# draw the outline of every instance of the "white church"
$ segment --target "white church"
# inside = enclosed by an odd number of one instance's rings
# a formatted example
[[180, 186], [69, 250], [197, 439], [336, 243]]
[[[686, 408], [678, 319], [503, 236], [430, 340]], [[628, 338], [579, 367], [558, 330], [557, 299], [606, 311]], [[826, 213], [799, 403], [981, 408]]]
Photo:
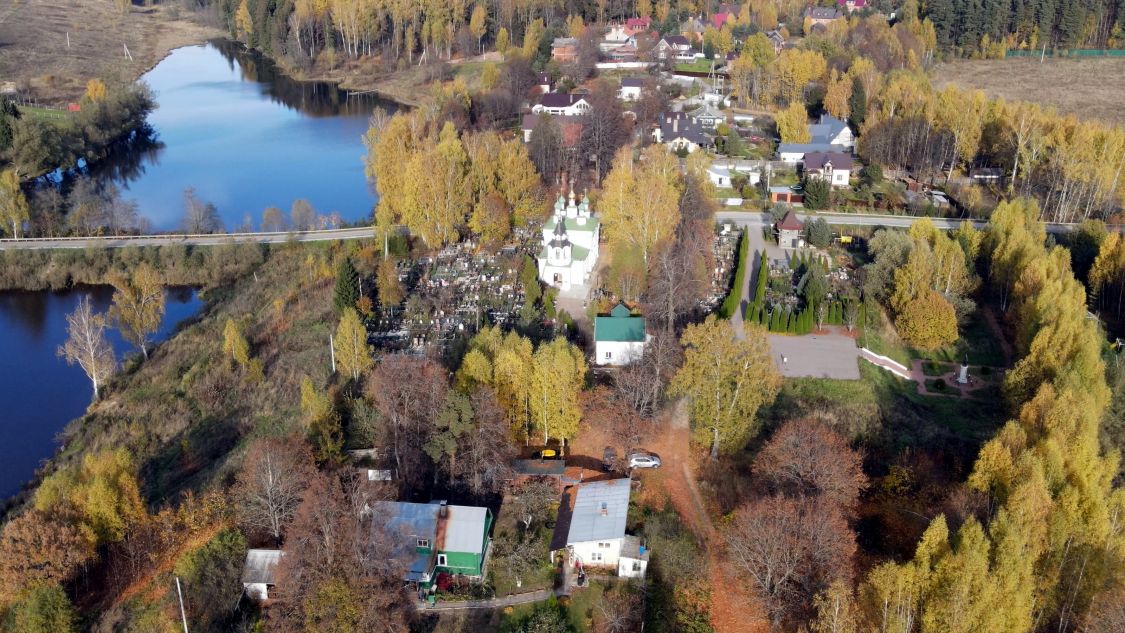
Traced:
[[538, 258], [540, 280], [565, 292], [576, 286], [584, 286], [595, 268], [599, 250], [600, 226], [598, 219], [592, 216], [587, 197], [577, 204], [572, 185], [568, 200], [560, 194], [555, 204], [553, 217], [542, 227], [543, 248]]

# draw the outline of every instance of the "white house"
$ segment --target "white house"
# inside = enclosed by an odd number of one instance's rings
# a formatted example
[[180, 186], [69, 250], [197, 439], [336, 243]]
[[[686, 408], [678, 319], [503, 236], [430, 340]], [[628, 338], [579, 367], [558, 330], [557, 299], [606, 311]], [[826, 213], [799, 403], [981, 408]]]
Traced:
[[624, 101], [633, 101], [637, 100], [641, 97], [644, 85], [644, 79], [630, 77], [621, 79], [621, 85], [619, 91], [619, 98]]
[[540, 103], [532, 107], [532, 112], [537, 114], [546, 113], [562, 116], [575, 116], [585, 114], [592, 108], [583, 95], [555, 92], [550, 92], [543, 95]]
[[590, 212], [588, 198], [584, 198], [581, 203], [576, 204], [574, 191], [571, 187], [568, 202], [561, 194], [556, 201], [553, 216], [542, 228], [543, 247], [538, 257], [539, 277], [544, 282], [565, 291], [575, 286], [583, 286], [596, 266], [599, 251], [600, 223]]
[[853, 167], [853, 161], [850, 154], [834, 152], [815, 152], [804, 155], [804, 168], [806, 176], [827, 180], [832, 187], [848, 187], [851, 171]]
[[649, 337], [646, 332], [646, 322], [643, 316], [633, 315], [627, 306], [619, 302], [607, 315], [596, 316], [594, 322], [595, 355], [594, 362], [599, 365], [621, 366], [640, 360]]
[[818, 122], [809, 126], [809, 131], [813, 143], [826, 143], [832, 145], [840, 145], [850, 150], [854, 149], [855, 143], [855, 137], [850, 127], [843, 121], [827, 114], [822, 114]]
[[641, 578], [646, 574], [649, 553], [637, 537], [626, 535], [626, 524], [632, 480], [628, 478], [583, 483], [571, 489], [574, 500], [568, 524], [561, 517], [557, 525], [561, 528], [565, 523], [569, 526], [565, 540], [565, 548], [570, 564], [587, 568], [616, 569], [618, 576], [630, 578]]
[[818, 123], [809, 125], [810, 142], [801, 144], [789, 143], [783, 143], [778, 146], [779, 159], [787, 164], [794, 165], [802, 163], [805, 159], [806, 154], [815, 153], [849, 153], [855, 147], [855, 138], [849, 126], [844, 122], [829, 115], [822, 115]]
[[275, 586], [276, 574], [276, 568], [284, 552], [280, 550], [260, 549], [251, 549], [247, 551], [242, 578], [245, 595], [254, 600], [264, 601], [269, 599], [269, 590]]
[[694, 54], [691, 43], [682, 35], [666, 35], [656, 44], [656, 54], [657, 58], [662, 60], [670, 58], [677, 59], [682, 59], [686, 57], [694, 58]]
[[713, 163], [707, 170], [709, 180], [717, 187], [724, 188], [731, 188], [733, 179], [739, 176], [745, 177], [748, 184], [752, 186], [757, 185], [760, 181], [761, 176], [759, 171], [741, 170], [735, 161], [725, 162]]

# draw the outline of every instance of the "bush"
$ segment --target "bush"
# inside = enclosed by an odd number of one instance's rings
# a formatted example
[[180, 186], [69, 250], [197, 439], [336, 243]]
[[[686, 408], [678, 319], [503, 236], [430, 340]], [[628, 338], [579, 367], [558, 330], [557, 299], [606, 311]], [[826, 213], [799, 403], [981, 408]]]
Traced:
[[933, 384], [934, 389], [938, 391], [944, 391], [947, 389], [947, 385], [944, 379], [940, 379], [935, 380]]
[[875, 163], [865, 166], [860, 173], [864, 181], [869, 185], [875, 185], [881, 183], [884, 177], [883, 171], [881, 165]]
[[831, 230], [826, 220], [822, 218], [816, 218], [806, 223], [806, 238], [810, 245], [821, 248], [827, 247], [832, 241]]

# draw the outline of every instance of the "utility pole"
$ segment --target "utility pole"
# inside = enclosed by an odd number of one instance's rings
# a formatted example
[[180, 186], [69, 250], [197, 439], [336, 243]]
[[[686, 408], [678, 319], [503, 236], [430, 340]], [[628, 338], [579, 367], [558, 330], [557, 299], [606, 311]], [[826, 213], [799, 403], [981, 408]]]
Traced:
[[184, 633], [189, 633], [186, 618], [186, 613], [185, 613], [180, 580], [177, 575], [176, 578], [177, 591], [179, 599], [179, 603]]

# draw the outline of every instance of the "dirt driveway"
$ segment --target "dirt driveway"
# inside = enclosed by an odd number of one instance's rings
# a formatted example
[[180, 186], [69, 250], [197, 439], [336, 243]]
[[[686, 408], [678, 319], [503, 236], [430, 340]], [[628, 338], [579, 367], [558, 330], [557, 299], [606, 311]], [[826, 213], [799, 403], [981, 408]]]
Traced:
[[[690, 434], [687, 406], [681, 401], [658, 421], [651, 438], [643, 446], [661, 456], [662, 466], [659, 470], [636, 474], [645, 482], [646, 494], [666, 495], [684, 522], [695, 535], [707, 558], [709, 583], [711, 595], [710, 616], [716, 633], [763, 633], [769, 630], [768, 621], [757, 597], [744, 579], [738, 578], [726, 564], [721, 539], [696, 484], [696, 467], [690, 446]], [[575, 455], [601, 455], [601, 449], [611, 443], [603, 430], [586, 428], [571, 446]]]

